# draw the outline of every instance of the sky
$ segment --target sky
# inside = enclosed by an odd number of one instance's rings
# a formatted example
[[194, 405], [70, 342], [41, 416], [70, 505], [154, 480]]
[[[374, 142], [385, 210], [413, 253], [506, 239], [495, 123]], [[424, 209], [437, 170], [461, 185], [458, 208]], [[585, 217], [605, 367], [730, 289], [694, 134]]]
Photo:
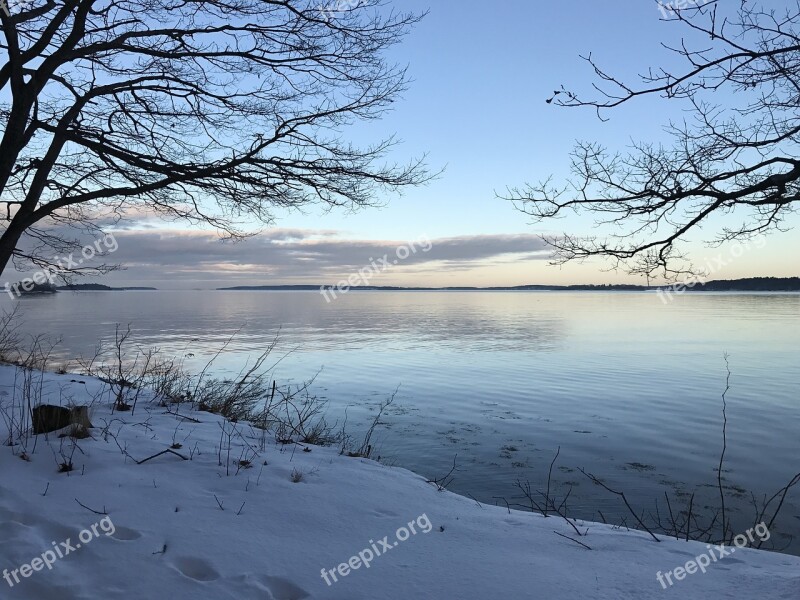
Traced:
[[[413, 11], [429, 10], [429, 14], [392, 53], [393, 60], [408, 65], [412, 84], [383, 120], [354, 127], [347, 135], [361, 145], [395, 134], [403, 141], [389, 157], [401, 162], [427, 153], [429, 168], [444, 171], [433, 183], [378, 199], [383, 206], [355, 212], [309, 208], [302, 213], [279, 213], [275, 224], [253, 239], [235, 244], [222, 242], [214, 232], [149, 221], [114, 233], [119, 247], [108, 260], [126, 266], [101, 280], [111, 285], [151, 285], [161, 288], [210, 288], [227, 285], [334, 284], [387, 254], [393, 263], [368, 281], [374, 285], [441, 286], [509, 286], [526, 284], [645, 283], [642, 279], [609, 269], [603, 260], [554, 267], [539, 236], [567, 232], [578, 236], [596, 232], [589, 217], [578, 216], [537, 224], [496, 196], [510, 187], [568, 174], [569, 153], [576, 140], [595, 140], [612, 149], [623, 150], [634, 140], [653, 141], [664, 139], [663, 127], [672, 119], [682, 118], [681, 107], [659, 99], [646, 99], [608, 113], [609, 121], [600, 121], [592, 110], [559, 108], [544, 102], [560, 84], [585, 90], [594, 80], [592, 71], [579, 55], [590, 53], [614, 73], [629, 78], [653, 65], [674, 64], [674, 58], [659, 45], [682, 32], [674, 24], [662, 22], [658, 5], [648, 0], [601, 2], [594, 0], [504, 0], [492, 3], [462, 0], [398, 0], [398, 6]], [[798, 275], [795, 258], [800, 250], [797, 231], [770, 236], [763, 247], [711, 249], [692, 239], [686, 248], [696, 262], [717, 265], [713, 278]], [[398, 258], [398, 247], [412, 248], [406, 258]], [[726, 265], [713, 259], [723, 253]]]

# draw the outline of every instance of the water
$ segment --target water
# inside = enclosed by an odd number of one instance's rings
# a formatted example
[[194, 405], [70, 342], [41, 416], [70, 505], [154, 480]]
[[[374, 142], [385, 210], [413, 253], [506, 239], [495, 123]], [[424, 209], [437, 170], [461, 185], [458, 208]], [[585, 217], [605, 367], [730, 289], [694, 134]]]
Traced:
[[[61, 337], [55, 354], [62, 359], [91, 354], [98, 341], [113, 341], [115, 323], [132, 324], [137, 343], [184, 357], [190, 367], [201, 367], [234, 332], [239, 332], [213, 368], [222, 375], [237, 372], [281, 331], [277, 355], [287, 354], [274, 370], [277, 380], [298, 382], [318, 374], [312, 390], [329, 402], [329, 420], [341, 418], [346, 407], [351, 431], [364, 427], [376, 405], [401, 386], [378, 441], [381, 459], [432, 478], [446, 474], [457, 457], [451, 490], [489, 503], [522, 503], [516, 481], [530, 481], [534, 490], [545, 488], [550, 462], [560, 446], [552, 486], [561, 498], [572, 485], [568, 509], [576, 517], [634, 522], [619, 501], [576, 471], [580, 466], [624, 492], [637, 509], [665, 513], [664, 491], [669, 493], [677, 513], [695, 491], [695, 511], [717, 505], [716, 472], [722, 441], [722, 398], [726, 374], [724, 354], [728, 353], [732, 386], [727, 394], [728, 442], [724, 476], [738, 528], [752, 526], [751, 491], [758, 498], [771, 495], [800, 470], [800, 360], [800, 294], [685, 294], [666, 306], [653, 293], [481, 292], [352, 292], [329, 304], [317, 292], [175, 292], [80, 292], [19, 299], [27, 332]], [[800, 536], [800, 486], [787, 500], [773, 535], [777, 548]], [[794, 540], [787, 550], [800, 554], [800, 542]], [[0, 305], [7, 309], [13, 301], [4, 298]]]

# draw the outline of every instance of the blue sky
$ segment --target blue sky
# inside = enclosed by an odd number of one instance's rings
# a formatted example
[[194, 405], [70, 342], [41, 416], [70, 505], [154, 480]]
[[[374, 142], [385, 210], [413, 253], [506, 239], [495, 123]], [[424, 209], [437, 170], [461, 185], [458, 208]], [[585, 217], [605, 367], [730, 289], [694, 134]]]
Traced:
[[[127, 271], [113, 275], [111, 281], [172, 287], [199, 287], [245, 283], [333, 283], [369, 262], [369, 248], [392, 248], [403, 241], [427, 238], [435, 244], [425, 260], [405, 261], [376, 278], [375, 284], [424, 285], [516, 285], [530, 283], [592, 283], [643, 282], [618, 272], [606, 272], [602, 262], [556, 268], [548, 265], [535, 235], [550, 232], [591, 233], [592, 220], [581, 216], [537, 225], [494, 195], [507, 187], [540, 180], [552, 174], [561, 179], [567, 175], [568, 154], [576, 140], [595, 140], [620, 151], [633, 140], [659, 141], [669, 120], [682, 118], [681, 105], [651, 98], [615, 110], [604, 123], [590, 110], [558, 108], [544, 102], [562, 82], [572, 88], [587, 89], [594, 80], [591, 69], [578, 55], [590, 53], [613, 73], [629, 79], [650, 66], [675, 64], [675, 58], [658, 45], [686, 32], [674, 24], [661, 22], [657, 3], [646, 0], [581, 0], [488, 2], [444, 0], [404, 0], [397, 5], [412, 11], [431, 11], [402, 44], [393, 50], [393, 59], [409, 65], [412, 82], [408, 91], [383, 120], [357, 126], [347, 134], [355, 143], [370, 143], [395, 132], [403, 142], [391, 155], [400, 162], [427, 152], [431, 169], [446, 169], [438, 180], [397, 197], [384, 197], [385, 207], [358, 212], [309, 210], [302, 214], [281, 214], [271, 233], [233, 249], [219, 245], [212, 233], [160, 228], [122, 233], [116, 259], [129, 265]], [[794, 258], [800, 249], [795, 232], [773, 236], [763, 249], [748, 251], [714, 275], [721, 278], [755, 275], [796, 275]], [[700, 262], [718, 253], [693, 242], [688, 248]], [[320, 247], [289, 267], [285, 257], [316, 244]], [[153, 256], [152, 247], [161, 247], [173, 257]], [[449, 249], [445, 258], [435, 253], [437, 243]], [[453, 256], [454, 248], [463, 249], [463, 256]]]
[[[636, 49], [653, 45], [654, 36], [665, 26], [658, 23], [659, 11], [645, 1], [602, 3], [582, 1], [537, 2], [516, 0], [493, 4], [478, 2], [428, 2], [413, 0], [402, 5], [412, 10], [430, 9], [429, 15], [395, 52], [398, 62], [408, 62], [413, 83], [393, 113], [381, 121], [357, 129], [356, 139], [375, 140], [389, 131], [395, 131], [405, 142], [395, 153], [399, 158], [428, 152], [431, 167], [447, 167], [441, 178], [425, 188], [413, 190], [381, 211], [351, 216], [340, 214], [326, 216], [326, 225], [349, 230], [358, 235], [393, 236], [401, 229], [412, 232], [429, 223], [434, 233], [449, 236], [526, 231], [525, 217], [495, 198], [495, 191], [552, 173], [566, 175], [567, 155], [576, 138], [601, 139], [611, 145], [624, 146], [632, 136], [660, 137], [662, 123], [654, 119], [648, 103], [619, 111], [612, 122], [602, 124], [590, 110], [557, 109], [544, 103], [560, 83], [590, 83], [591, 72], [578, 55], [594, 50], [618, 71], [629, 75], [648, 62], [636, 60]], [[303, 227], [304, 219], [298, 216], [285, 221], [292, 226]]]

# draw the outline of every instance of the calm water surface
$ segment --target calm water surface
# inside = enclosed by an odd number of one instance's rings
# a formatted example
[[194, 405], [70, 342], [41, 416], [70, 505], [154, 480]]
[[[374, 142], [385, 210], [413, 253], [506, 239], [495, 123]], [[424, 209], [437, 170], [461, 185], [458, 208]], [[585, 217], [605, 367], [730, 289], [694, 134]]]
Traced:
[[[113, 340], [115, 323], [131, 323], [138, 343], [186, 358], [190, 366], [202, 365], [236, 330], [242, 329], [214, 368], [222, 375], [238, 371], [280, 332], [279, 355], [292, 351], [274, 370], [279, 381], [303, 381], [318, 372], [313, 391], [329, 401], [329, 420], [340, 418], [346, 407], [353, 431], [368, 420], [374, 405], [401, 386], [379, 442], [382, 459], [434, 478], [447, 472], [457, 454], [457, 469], [450, 489], [490, 503], [520, 502], [514, 482], [530, 480], [535, 489], [542, 489], [552, 457], [561, 448], [554, 475], [560, 495], [571, 485], [570, 511], [577, 516], [599, 520], [598, 509], [611, 521], [626, 515], [618, 502], [575, 470], [581, 466], [624, 491], [639, 508], [651, 511], [667, 490], [681, 504], [697, 491], [696, 506], [715, 503], [716, 464], [721, 446], [721, 394], [725, 385], [725, 352], [732, 372], [728, 403], [728, 453], [724, 474], [744, 529], [751, 524], [750, 491], [760, 498], [781, 488], [800, 468], [800, 294], [685, 294], [667, 306], [651, 293], [481, 292], [352, 292], [329, 304], [316, 292], [158, 292], [81, 292], [18, 299], [25, 319], [24, 331], [60, 337], [59, 357], [90, 355], [99, 340]], [[790, 551], [800, 554], [800, 491], [798, 487], [782, 512], [781, 531], [773, 531], [780, 547], [794, 536]], [[5, 297], [0, 305], [7, 309], [13, 302]]]

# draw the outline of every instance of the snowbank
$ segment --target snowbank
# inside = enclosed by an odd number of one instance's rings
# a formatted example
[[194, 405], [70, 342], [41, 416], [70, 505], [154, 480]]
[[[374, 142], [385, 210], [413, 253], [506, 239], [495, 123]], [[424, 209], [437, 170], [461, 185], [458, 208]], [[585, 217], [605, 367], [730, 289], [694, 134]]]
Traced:
[[[30, 461], [19, 458], [21, 448], [0, 447], [0, 570], [0, 598], [77, 600], [126, 598], [213, 599], [460, 599], [509, 599], [800, 598], [800, 558], [743, 548], [724, 558], [664, 589], [656, 577], [712, 551], [704, 544], [666, 539], [657, 544], [647, 534], [584, 522], [588, 535], [580, 538], [591, 550], [558, 535], [575, 536], [564, 520], [489, 506], [437, 489], [410, 471], [338, 455], [337, 449], [276, 444], [270, 435], [265, 449], [244, 466], [237, 463], [248, 455], [247, 445], [259, 449], [261, 432], [240, 423], [235, 432], [213, 414], [181, 411], [193, 420], [178, 418], [161, 407], [140, 402], [135, 413], [112, 413], [101, 381], [69, 375], [46, 374], [42, 397], [49, 403], [88, 402], [94, 398], [92, 439], [78, 440], [71, 472], [58, 472], [58, 464], [71, 450], [72, 440], [49, 434], [27, 444]], [[0, 366], [0, 402], [9, 402], [20, 393], [13, 366]], [[165, 453], [140, 464], [136, 463], [175, 445], [177, 454]]]

